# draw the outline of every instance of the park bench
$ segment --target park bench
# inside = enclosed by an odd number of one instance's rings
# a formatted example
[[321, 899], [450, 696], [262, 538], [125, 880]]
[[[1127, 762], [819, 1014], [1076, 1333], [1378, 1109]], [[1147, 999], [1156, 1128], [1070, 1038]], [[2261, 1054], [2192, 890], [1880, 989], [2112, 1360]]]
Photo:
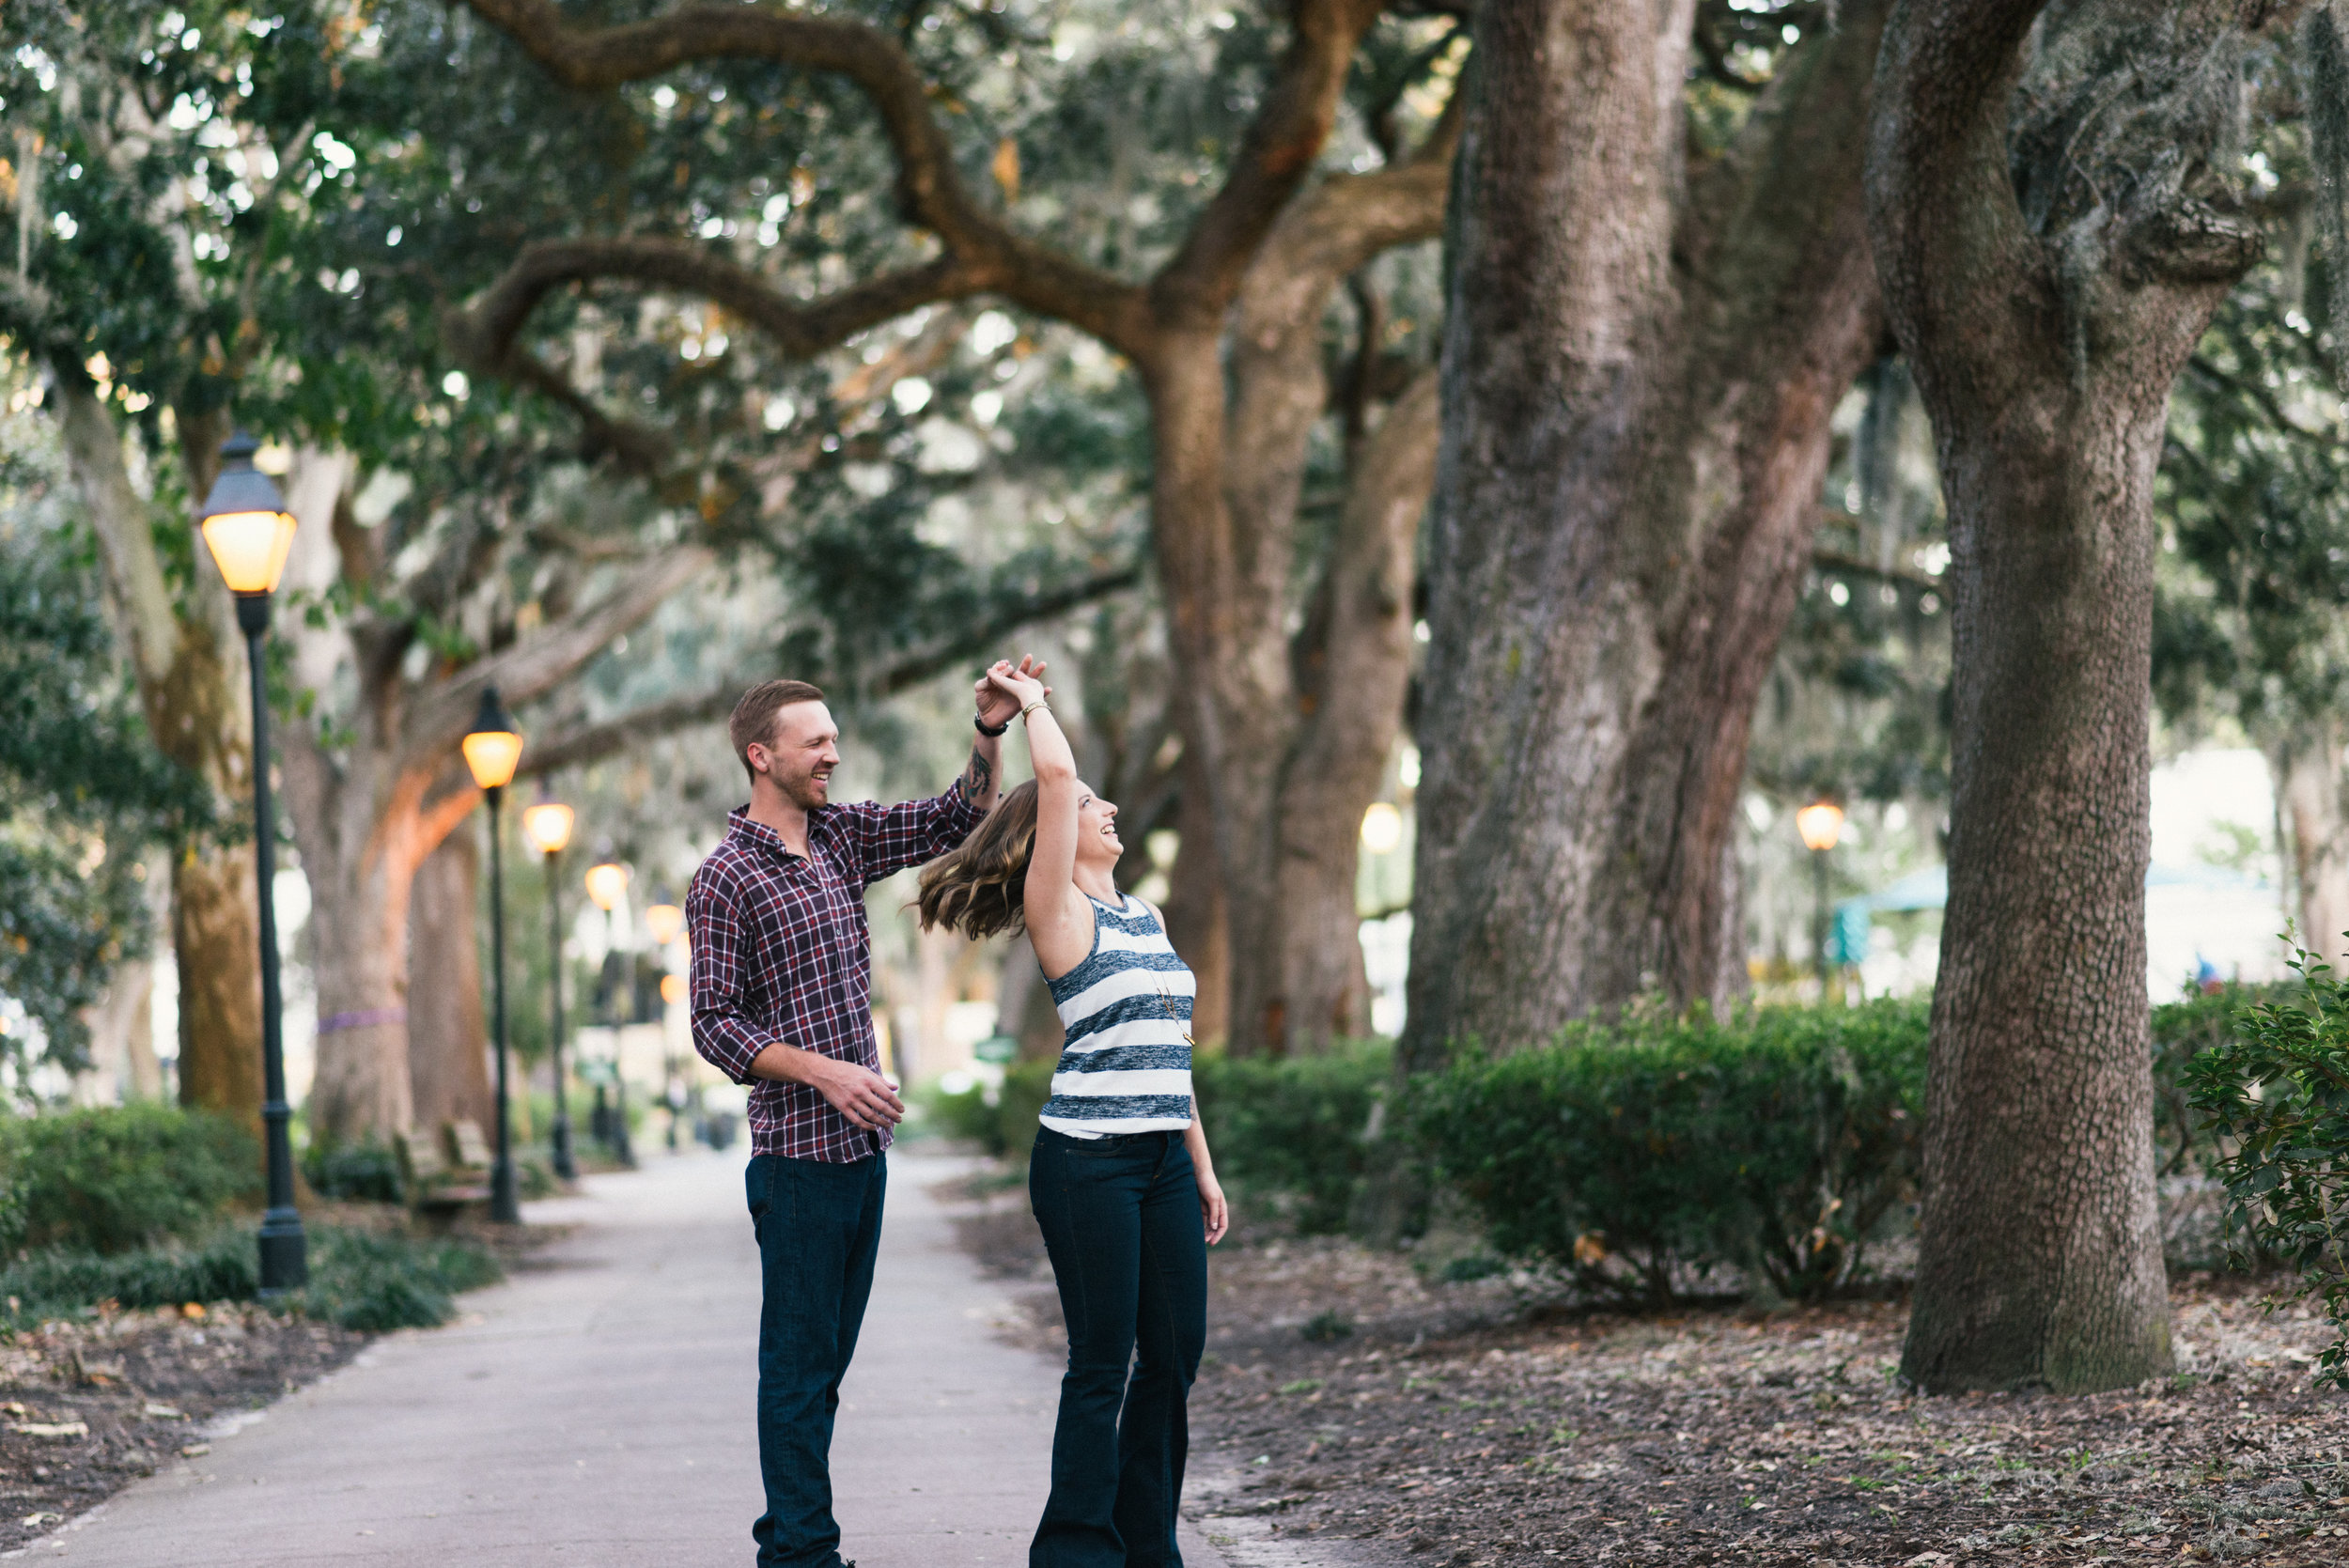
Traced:
[[437, 1136], [400, 1134], [394, 1140], [408, 1205], [421, 1215], [447, 1219], [470, 1204], [488, 1203], [490, 1197], [490, 1156], [479, 1126], [468, 1119], [444, 1124]]

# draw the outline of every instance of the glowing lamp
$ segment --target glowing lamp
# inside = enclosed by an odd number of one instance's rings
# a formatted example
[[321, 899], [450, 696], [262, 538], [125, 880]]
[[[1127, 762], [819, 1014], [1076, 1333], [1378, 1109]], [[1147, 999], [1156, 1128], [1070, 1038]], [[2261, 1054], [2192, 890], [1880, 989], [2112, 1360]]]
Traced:
[[656, 944], [664, 945], [676, 939], [683, 931], [685, 919], [682, 909], [662, 894], [658, 895], [654, 904], [646, 910], [646, 928]]
[[677, 1004], [685, 1001], [687, 994], [687, 984], [684, 977], [675, 974], [665, 974], [661, 978], [660, 992], [663, 1003]]
[[1807, 848], [1818, 852], [1831, 850], [1838, 843], [1845, 816], [1843, 811], [1830, 800], [1823, 799], [1796, 812], [1796, 822], [1798, 833]]
[[1361, 845], [1373, 854], [1386, 854], [1396, 848], [1401, 841], [1403, 827], [1401, 814], [1392, 803], [1377, 800], [1366, 809], [1360, 829]]
[[241, 596], [268, 594], [276, 588], [289, 553], [297, 523], [271, 478], [255, 468], [252, 458], [259, 447], [250, 435], [239, 430], [220, 450], [224, 464], [198, 515], [199, 527], [209, 550], [229, 590]]
[[600, 909], [608, 913], [617, 907], [625, 895], [630, 875], [626, 867], [614, 862], [605, 862], [591, 867], [584, 876], [585, 887], [591, 900]]
[[567, 805], [544, 800], [523, 810], [521, 825], [525, 838], [537, 850], [548, 855], [558, 853], [567, 846], [574, 821], [574, 810]]
[[495, 686], [484, 688], [473, 729], [462, 738], [461, 747], [468, 767], [477, 785], [485, 791], [500, 789], [511, 782], [524, 743], [499, 702]]

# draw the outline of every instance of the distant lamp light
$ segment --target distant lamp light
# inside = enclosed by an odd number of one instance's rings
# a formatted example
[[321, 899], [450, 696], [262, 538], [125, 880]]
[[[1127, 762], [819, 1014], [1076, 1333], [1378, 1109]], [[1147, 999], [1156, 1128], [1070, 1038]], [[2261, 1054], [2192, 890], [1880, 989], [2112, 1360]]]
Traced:
[[646, 927], [655, 944], [664, 946], [677, 938], [684, 930], [685, 919], [683, 911], [663, 893], [656, 894], [656, 902], [646, 910]]
[[542, 800], [523, 810], [521, 816], [522, 831], [527, 841], [542, 854], [557, 854], [568, 845], [574, 820], [574, 808], [551, 800]]
[[524, 742], [501, 706], [495, 686], [484, 688], [474, 726], [461, 741], [463, 755], [477, 786], [486, 791], [503, 788], [512, 781]]
[[1817, 853], [1831, 850], [1838, 843], [1845, 818], [1844, 812], [1830, 800], [1823, 799], [1796, 812], [1796, 826], [1805, 846]]
[[626, 867], [614, 862], [605, 862], [591, 867], [585, 875], [585, 886], [589, 896], [599, 908], [608, 913], [617, 907], [625, 895], [630, 880], [630, 873]]
[[687, 994], [687, 984], [683, 976], [674, 974], [665, 974], [661, 978], [660, 988], [661, 998], [664, 1003], [675, 1004], [685, 1001]]
[[254, 467], [253, 457], [259, 447], [250, 435], [239, 430], [221, 449], [223, 466], [197, 517], [202, 536], [228, 588], [238, 595], [266, 594], [275, 590], [288, 557], [297, 523], [273, 482]]
[[1361, 826], [1361, 845], [1373, 854], [1386, 854], [1395, 849], [1401, 842], [1403, 828], [1401, 814], [1392, 803], [1377, 800], [1366, 809]]

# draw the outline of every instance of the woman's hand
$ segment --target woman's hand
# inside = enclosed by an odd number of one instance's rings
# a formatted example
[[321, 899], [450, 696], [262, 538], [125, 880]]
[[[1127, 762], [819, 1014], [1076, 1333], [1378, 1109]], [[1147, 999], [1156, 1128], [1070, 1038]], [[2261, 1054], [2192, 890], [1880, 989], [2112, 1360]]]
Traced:
[[1201, 1172], [1196, 1178], [1206, 1243], [1211, 1246], [1217, 1244], [1227, 1232], [1229, 1224], [1229, 1205], [1221, 1186], [1211, 1173]]
[[974, 701], [978, 719], [990, 728], [1008, 722], [1026, 704], [1015, 690], [999, 682], [997, 676], [1003, 674], [1015, 681], [1024, 681], [1036, 687], [1038, 694], [1049, 694], [1049, 689], [1040, 684], [1046, 667], [1045, 660], [1023, 655], [1017, 667], [1008, 660], [998, 660], [974, 686]]

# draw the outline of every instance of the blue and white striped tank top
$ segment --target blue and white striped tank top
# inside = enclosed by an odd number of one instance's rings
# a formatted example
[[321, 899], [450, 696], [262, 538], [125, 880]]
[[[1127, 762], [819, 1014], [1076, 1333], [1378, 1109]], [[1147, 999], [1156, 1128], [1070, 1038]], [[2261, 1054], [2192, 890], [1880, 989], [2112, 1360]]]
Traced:
[[1092, 899], [1096, 924], [1094, 946], [1084, 961], [1059, 979], [1048, 981], [1065, 1032], [1065, 1044], [1040, 1120], [1042, 1126], [1075, 1138], [1186, 1128], [1192, 1119], [1189, 1032], [1196, 988], [1195, 977], [1174, 951], [1163, 928], [1145, 906], [1128, 896], [1120, 909]]

